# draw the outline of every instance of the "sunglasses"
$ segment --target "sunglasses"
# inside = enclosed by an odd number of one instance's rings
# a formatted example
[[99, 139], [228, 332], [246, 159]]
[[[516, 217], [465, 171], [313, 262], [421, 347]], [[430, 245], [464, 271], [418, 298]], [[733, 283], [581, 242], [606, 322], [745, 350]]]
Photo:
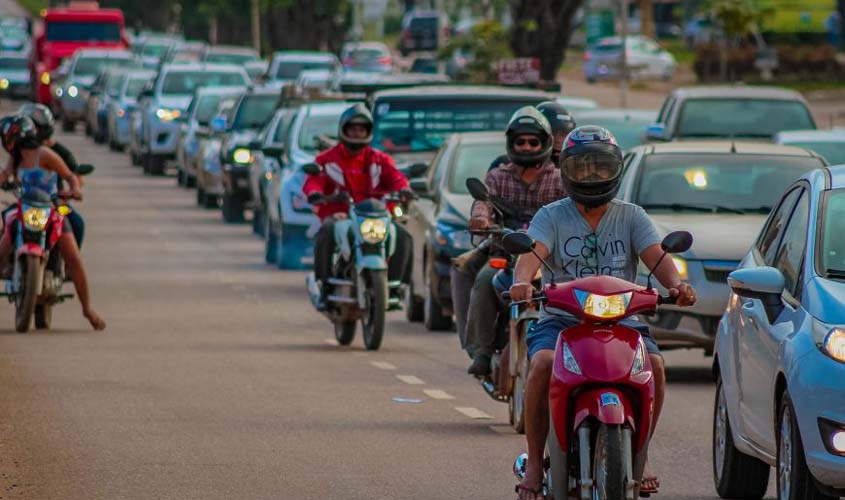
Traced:
[[518, 138], [513, 142], [517, 146], [523, 146], [527, 145], [534, 148], [538, 147], [542, 144], [539, 139], [533, 139]]

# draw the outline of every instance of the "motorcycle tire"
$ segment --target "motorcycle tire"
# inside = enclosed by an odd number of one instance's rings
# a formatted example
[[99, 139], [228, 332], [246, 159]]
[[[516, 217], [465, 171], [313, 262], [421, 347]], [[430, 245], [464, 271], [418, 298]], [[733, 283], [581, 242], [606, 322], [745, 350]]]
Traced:
[[513, 392], [509, 400], [509, 405], [510, 421], [513, 428], [518, 434], [525, 434], [525, 397], [524, 392], [528, 374], [529, 363], [527, 355], [527, 349], [521, 347], [518, 360], [516, 377], [514, 377]]
[[340, 320], [334, 323], [335, 335], [338, 344], [342, 346], [347, 346], [353, 342], [356, 331], [356, 323], [354, 320], [350, 321], [344, 321]]
[[36, 306], [35, 311], [35, 329], [48, 330], [51, 328], [52, 316], [52, 305], [48, 304], [41, 304]]
[[20, 333], [25, 333], [29, 331], [35, 310], [37, 297], [41, 287], [42, 274], [40, 267], [40, 257], [32, 255], [27, 255], [21, 262], [24, 267], [21, 274], [21, 278], [22, 289], [18, 291], [15, 302], [15, 317], [16, 331]]
[[623, 456], [622, 429], [620, 425], [609, 425], [602, 423], [598, 427], [593, 454], [593, 477], [595, 492], [594, 497], [598, 500], [624, 500], [626, 492], [625, 461], [633, 458]]
[[364, 344], [367, 350], [378, 350], [383, 340], [387, 306], [387, 280], [385, 271], [377, 270], [369, 270], [363, 274], [365, 289], [364, 293], [366, 308], [362, 317], [362, 321]]
[[404, 300], [405, 313], [407, 321], [412, 322], [421, 322], [425, 319], [424, 312], [424, 299], [420, 297], [417, 297], [414, 289], [413, 280], [411, 280], [406, 287]]

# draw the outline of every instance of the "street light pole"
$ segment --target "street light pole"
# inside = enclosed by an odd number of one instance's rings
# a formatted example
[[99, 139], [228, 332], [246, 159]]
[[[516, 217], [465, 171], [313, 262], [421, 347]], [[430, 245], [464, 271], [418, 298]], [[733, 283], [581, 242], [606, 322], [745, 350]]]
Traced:
[[627, 55], [627, 40], [629, 25], [628, 0], [620, 0], [621, 8], [621, 41], [622, 49], [621, 54], [619, 86], [620, 94], [620, 106], [627, 109], [628, 93], [628, 79], [629, 77]]
[[261, 33], [259, 0], [251, 0], [251, 14], [252, 36], [252, 41], [254, 49], [260, 54], [261, 50]]

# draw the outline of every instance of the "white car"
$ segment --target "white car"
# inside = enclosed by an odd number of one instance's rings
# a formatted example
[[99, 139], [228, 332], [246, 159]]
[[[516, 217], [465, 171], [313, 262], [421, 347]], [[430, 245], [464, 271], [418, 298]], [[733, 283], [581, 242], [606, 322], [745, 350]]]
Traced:
[[[626, 44], [627, 58], [626, 62], [631, 79], [654, 79], [671, 80], [677, 64], [672, 54], [662, 48], [652, 39], [638, 35], [627, 36]], [[601, 80], [614, 80], [619, 79], [622, 60], [622, 37], [607, 37], [600, 40], [595, 44], [587, 48], [584, 54], [584, 75], [587, 82], [591, 83]]]
[[267, 83], [277, 85], [293, 82], [297, 79], [302, 71], [309, 70], [326, 70], [334, 72], [340, 70], [340, 62], [334, 54], [326, 52], [310, 51], [280, 51], [273, 54], [267, 74]]

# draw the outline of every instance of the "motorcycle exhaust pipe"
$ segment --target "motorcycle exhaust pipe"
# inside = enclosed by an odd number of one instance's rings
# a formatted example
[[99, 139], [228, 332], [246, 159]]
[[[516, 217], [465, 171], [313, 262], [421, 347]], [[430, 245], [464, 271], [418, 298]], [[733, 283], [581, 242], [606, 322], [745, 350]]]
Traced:
[[516, 478], [521, 481], [525, 478], [526, 472], [526, 468], [528, 457], [528, 453], [521, 453], [515, 460], [513, 466], [513, 472]]

